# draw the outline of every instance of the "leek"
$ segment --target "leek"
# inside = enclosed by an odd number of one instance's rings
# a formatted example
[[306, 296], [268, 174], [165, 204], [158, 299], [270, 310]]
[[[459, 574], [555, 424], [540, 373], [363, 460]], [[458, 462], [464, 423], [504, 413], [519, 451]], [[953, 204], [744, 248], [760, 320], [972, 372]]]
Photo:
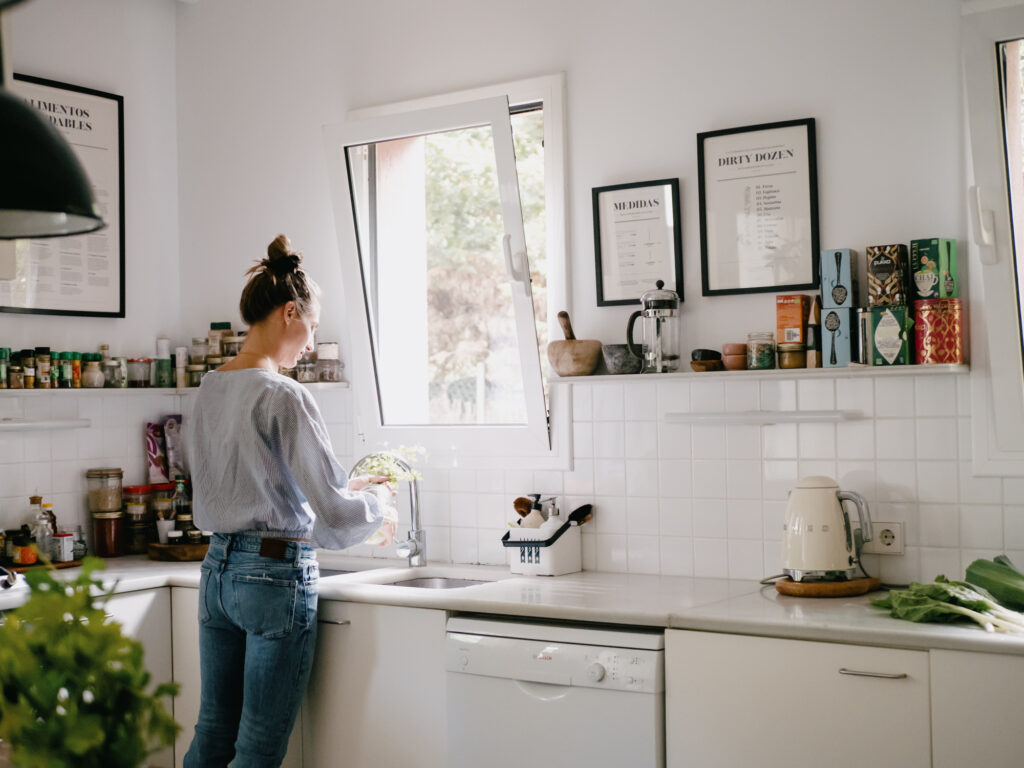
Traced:
[[963, 621], [974, 621], [989, 632], [1024, 633], [1024, 615], [1003, 606], [988, 593], [968, 583], [950, 581], [940, 574], [932, 584], [912, 582], [906, 590], [892, 590], [886, 598], [871, 601], [875, 607], [888, 610], [893, 617], [916, 622], [934, 622], [945, 623]]
[[1000, 555], [992, 561], [983, 559], [974, 560], [966, 570], [966, 581], [985, 590], [1006, 606], [1018, 610], [1024, 608], [1024, 574], [1017, 570], [1005, 555]]

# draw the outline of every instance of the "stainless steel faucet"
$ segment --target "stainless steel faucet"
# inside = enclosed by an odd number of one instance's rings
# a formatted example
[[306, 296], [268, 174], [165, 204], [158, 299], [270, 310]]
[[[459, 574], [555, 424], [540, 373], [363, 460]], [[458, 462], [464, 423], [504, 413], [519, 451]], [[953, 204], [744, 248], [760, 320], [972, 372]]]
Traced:
[[393, 453], [384, 451], [369, 454], [358, 460], [350, 470], [350, 475], [354, 476], [365, 473], [362, 464], [373, 457], [386, 456], [393, 460], [398, 466], [410, 475], [409, 485], [411, 520], [409, 536], [406, 540], [396, 543], [396, 554], [400, 557], [406, 557], [410, 567], [426, 566], [425, 548], [425, 532], [421, 526], [418, 496], [418, 484], [411, 467], [405, 460]]

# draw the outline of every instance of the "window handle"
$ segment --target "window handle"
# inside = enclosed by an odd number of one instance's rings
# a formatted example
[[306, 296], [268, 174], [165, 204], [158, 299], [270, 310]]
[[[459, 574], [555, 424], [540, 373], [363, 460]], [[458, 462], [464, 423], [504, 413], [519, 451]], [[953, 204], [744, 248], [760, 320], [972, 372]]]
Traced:
[[972, 185], [969, 191], [969, 206], [975, 242], [979, 247], [979, 257], [983, 264], [990, 265], [998, 263], [999, 256], [995, 246], [994, 215], [992, 211], [983, 208], [982, 203], [981, 188], [977, 185]]
[[521, 270], [516, 267], [517, 262], [523, 264], [527, 261], [523, 252], [512, 253], [511, 244], [511, 234], [505, 234], [503, 238], [503, 248], [505, 259], [507, 275], [510, 282], [514, 283], [521, 287], [524, 295], [529, 297], [531, 293], [529, 272], [527, 267]]

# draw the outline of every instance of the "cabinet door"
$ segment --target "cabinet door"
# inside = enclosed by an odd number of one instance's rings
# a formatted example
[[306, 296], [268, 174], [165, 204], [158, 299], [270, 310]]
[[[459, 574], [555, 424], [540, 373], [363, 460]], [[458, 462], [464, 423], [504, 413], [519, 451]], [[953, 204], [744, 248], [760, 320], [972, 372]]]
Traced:
[[[174, 717], [182, 727], [175, 744], [175, 766], [181, 768], [184, 756], [192, 740], [199, 712], [201, 690], [198, 633], [198, 589], [186, 588], [172, 588], [173, 631], [172, 635], [174, 670], [174, 680], [180, 684], [179, 694], [175, 699]], [[290, 738], [288, 749], [281, 768], [302, 768], [301, 729], [302, 714], [300, 710]]]
[[[142, 643], [144, 650], [144, 664], [151, 677], [151, 688], [172, 680], [171, 609], [170, 594], [168, 588], [158, 588], [115, 595], [105, 602], [104, 609], [108, 616], [122, 625], [124, 634]], [[173, 764], [173, 750], [166, 749], [149, 757], [147, 763], [155, 768], [170, 768]], [[170, 711], [173, 703], [166, 699], [165, 705]]]
[[1024, 730], [1021, 726], [1020, 697], [1024, 687], [1024, 657], [1006, 655], [934, 650], [930, 653], [934, 768], [959, 768], [976, 765], [992, 768], [1016, 768], [1024, 762]]
[[419, 768], [443, 768], [447, 764], [444, 647], [446, 615], [444, 611], [321, 601], [318, 643], [311, 680], [304, 709], [304, 742], [305, 768], [379, 768], [383, 766], [415, 766]]
[[927, 652], [672, 630], [666, 632], [666, 731], [668, 768], [758, 766], [762, 768], [839, 768], [930, 767], [929, 674]]

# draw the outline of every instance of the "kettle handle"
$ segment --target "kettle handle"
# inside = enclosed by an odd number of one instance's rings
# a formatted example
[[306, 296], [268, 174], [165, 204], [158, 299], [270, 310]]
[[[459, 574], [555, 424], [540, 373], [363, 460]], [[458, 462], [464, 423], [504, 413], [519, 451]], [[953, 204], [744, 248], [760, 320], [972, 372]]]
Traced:
[[638, 358], [643, 359], [643, 354], [642, 349], [634, 342], [633, 335], [634, 324], [637, 318], [642, 314], [641, 309], [633, 312], [630, 316], [627, 327], [627, 345], [631, 354]]
[[861, 526], [862, 541], [870, 541], [873, 537], [870, 515], [867, 503], [863, 497], [855, 492], [845, 491], [838, 491], [837, 494], [840, 504], [844, 501], [852, 501], [856, 505]]

